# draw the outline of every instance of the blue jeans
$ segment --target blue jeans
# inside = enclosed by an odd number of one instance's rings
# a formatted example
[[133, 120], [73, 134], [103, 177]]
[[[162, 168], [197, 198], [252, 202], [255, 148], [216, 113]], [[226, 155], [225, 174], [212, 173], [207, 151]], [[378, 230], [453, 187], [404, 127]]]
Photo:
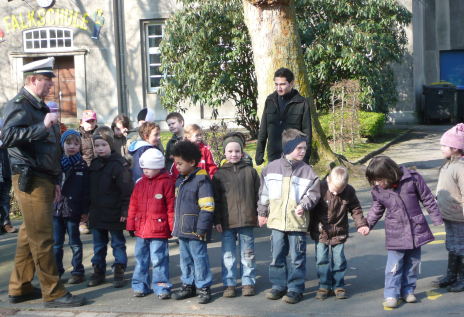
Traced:
[[180, 265], [182, 274], [181, 279], [182, 283], [186, 285], [194, 285], [195, 283], [196, 288], [200, 288], [209, 287], [212, 283], [212, 278], [207, 251], [207, 246], [206, 242], [193, 239], [183, 238], [179, 238], [180, 260]]
[[414, 292], [420, 268], [421, 248], [419, 247], [414, 249], [397, 251], [393, 250], [388, 250], [388, 255], [385, 273], [385, 281], [384, 298], [391, 297], [395, 298], [404, 297]]
[[[287, 290], [299, 293], [303, 293], [305, 286], [304, 287], [306, 268], [306, 232], [284, 232], [276, 230], [272, 230], [271, 237], [271, 246], [272, 260], [269, 269], [269, 277], [272, 284], [272, 288], [281, 291]], [[291, 259], [288, 266], [286, 259], [289, 254]]]
[[53, 229], [54, 241], [53, 250], [59, 275], [64, 274], [63, 257], [63, 249], [66, 231], [68, 233], [69, 245], [71, 248], [73, 254], [71, 263], [73, 267], [71, 274], [74, 275], [84, 275], [84, 267], [82, 263], [83, 253], [83, 246], [80, 238], [79, 225], [79, 221], [75, 221], [65, 218], [53, 216]]
[[[141, 292], [146, 294], [151, 293], [153, 289], [157, 295], [169, 293], [172, 286], [169, 282], [169, 258], [168, 239], [145, 239], [137, 237], [135, 247], [135, 259], [136, 263], [132, 279], [132, 288], [134, 291]], [[152, 272], [152, 277], [149, 273], [150, 265], [150, 260], [153, 267]]]
[[316, 241], [316, 258], [317, 272], [319, 279], [319, 288], [330, 290], [330, 289], [343, 288], [344, 286], [344, 278], [347, 266], [347, 262], [344, 253], [344, 245], [343, 243], [331, 246]]
[[236, 241], [238, 240], [240, 247], [241, 265], [240, 270], [242, 285], [255, 285], [256, 269], [254, 246], [254, 240], [253, 227], [245, 227], [241, 228], [236, 228], [224, 230], [222, 238], [222, 255], [223, 259], [222, 264], [222, 274], [223, 284], [226, 286], [236, 286], [237, 273], [236, 248]]
[[126, 251], [125, 238], [122, 230], [114, 230], [96, 229], [92, 229], [94, 251], [94, 255], [91, 260], [93, 266], [94, 266], [101, 270], [106, 271], [106, 265], [107, 245], [109, 241], [109, 233], [111, 236], [111, 246], [113, 250], [113, 255], [115, 259], [113, 266], [116, 264], [122, 264], [125, 268], [127, 265], [127, 256]]
[[4, 182], [0, 182], [0, 226], [2, 227], [7, 224], [11, 224], [9, 216], [10, 210], [10, 192], [12, 184], [11, 179], [9, 180]]

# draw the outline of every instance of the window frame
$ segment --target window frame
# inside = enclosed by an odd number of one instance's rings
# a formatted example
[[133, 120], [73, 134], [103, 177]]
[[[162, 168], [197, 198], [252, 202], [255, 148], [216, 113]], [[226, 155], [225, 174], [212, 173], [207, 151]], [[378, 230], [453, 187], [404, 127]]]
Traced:
[[[67, 50], [74, 50], [74, 33], [73, 29], [69, 28], [61, 27], [44, 27], [42, 28], [37, 28], [25, 30], [23, 32], [23, 48], [24, 52], [53, 52]], [[34, 47], [34, 44], [37, 40], [40, 44], [41, 47], [44, 40], [46, 43], [46, 48], [38, 47]], [[57, 41], [55, 48], [50, 46], [53, 40]], [[34, 33], [39, 31], [39, 37], [34, 39]], [[58, 46], [58, 40], [63, 40], [63, 46]], [[64, 46], [67, 40], [71, 41], [70, 42], [70, 46]], [[63, 32], [63, 36], [59, 37], [57, 35], [59, 31]], [[32, 43], [32, 48], [27, 48], [27, 43]], [[41, 36], [42, 31], [46, 32], [45, 38]], [[51, 31], [55, 31], [55, 35], [53, 38], [51, 35]], [[65, 36], [66, 32], [69, 32], [69, 36]], [[30, 38], [28, 38], [28, 34], [32, 34]]]
[[[165, 20], [156, 19], [158, 20], [149, 20], [143, 21], [143, 37], [144, 49], [143, 53], [144, 67], [144, 73], [145, 89], [148, 94], [152, 93], [156, 93], [160, 90], [160, 86], [152, 86], [151, 82], [152, 78], [157, 78], [161, 79], [166, 77], [166, 73], [156, 74], [152, 74], [151, 67], [161, 67], [161, 53], [159, 48], [159, 44], [164, 36], [164, 32]], [[152, 26], [161, 26], [161, 34], [150, 34], [149, 28]], [[156, 43], [156, 39], [160, 39], [158, 46], [151, 46], [149, 41], [153, 38]], [[159, 55], [159, 61], [151, 63], [150, 57]]]

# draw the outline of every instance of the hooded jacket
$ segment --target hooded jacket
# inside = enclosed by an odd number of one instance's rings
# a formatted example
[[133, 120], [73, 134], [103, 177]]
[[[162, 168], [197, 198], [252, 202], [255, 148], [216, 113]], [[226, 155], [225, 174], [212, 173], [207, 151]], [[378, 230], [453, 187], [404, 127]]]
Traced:
[[215, 202], [215, 224], [221, 224], [224, 229], [246, 227], [255, 227], [257, 224], [257, 203], [259, 196], [259, 192], [260, 182], [258, 174], [255, 169], [242, 160], [235, 164], [227, 162], [218, 169], [213, 178], [213, 183]]
[[[267, 228], [283, 231], [307, 232], [309, 224], [309, 212], [315, 207], [319, 200], [320, 196], [320, 181], [310, 166], [302, 161], [297, 161], [291, 162], [283, 157], [270, 163], [262, 171], [261, 176], [260, 195], [258, 205], [258, 216], [268, 217], [267, 224]], [[295, 209], [299, 204], [306, 210], [302, 216], [296, 216]]]
[[171, 233], [173, 229], [174, 219], [175, 187], [175, 180], [163, 169], [161, 172], [151, 179], [144, 175], [136, 184], [133, 191], [130, 202], [127, 221], [126, 230], [131, 231], [135, 231], [136, 236], [144, 239], [151, 238], [167, 239], [171, 237]]
[[443, 222], [436, 200], [420, 174], [407, 168], [401, 167], [403, 174], [396, 188], [383, 189], [378, 186], [374, 186], [371, 192], [373, 200], [373, 204], [366, 217], [370, 227], [372, 229], [385, 213], [385, 226], [386, 248], [389, 250], [410, 250], [421, 246], [434, 240], [434, 237], [429, 227], [426, 219], [421, 209], [420, 202], [422, 203], [429, 213], [432, 221], [436, 226], [442, 224]]
[[362, 209], [354, 188], [348, 184], [340, 194], [336, 195], [332, 194], [328, 189], [328, 184], [326, 179], [320, 183], [321, 197], [319, 202], [310, 214], [310, 233], [313, 240], [330, 245], [336, 245], [345, 242], [348, 238], [349, 230], [348, 213], [350, 213], [355, 223], [356, 229], [368, 225], [367, 221], [363, 216]]
[[142, 154], [147, 150], [151, 148], [155, 148], [156, 147], [152, 145], [146, 141], [140, 140], [138, 140], [131, 143], [128, 150], [130, 155], [132, 155], [133, 159], [132, 160], [132, 179], [134, 183], [143, 176], [143, 171], [139, 164], [139, 160]]
[[121, 230], [125, 229], [125, 223], [120, 221], [120, 217], [127, 217], [128, 208], [133, 186], [133, 184], [127, 162], [118, 154], [113, 151], [109, 157], [98, 157], [93, 160], [90, 166], [90, 193], [89, 224], [90, 228], [113, 230]]
[[82, 151], [81, 149], [83, 159], [84, 159], [89, 167], [92, 161], [95, 157], [94, 150], [94, 146], [92, 136], [95, 131], [98, 127], [98, 125], [96, 125], [94, 129], [90, 131], [85, 131], [83, 127], [81, 125], [79, 128], [79, 132], [81, 135]]
[[175, 223], [172, 235], [182, 238], [186, 238], [199, 240], [198, 235], [206, 235], [212, 229], [214, 209], [215, 209], [213, 191], [211, 181], [206, 171], [197, 167], [192, 173], [186, 176], [179, 176], [176, 181]]
[[[283, 130], [292, 128], [300, 131], [306, 134], [308, 138], [308, 144], [312, 145], [312, 137], [311, 124], [310, 107], [308, 99], [302, 97], [295, 88], [283, 98], [288, 98], [286, 106], [282, 114], [278, 103], [278, 94], [275, 92], [268, 96], [265, 102], [265, 105], [261, 120], [257, 141], [257, 145], [255, 158], [258, 165], [262, 165], [264, 158], [264, 153], [267, 145], [268, 162], [281, 158], [282, 152], [282, 134]], [[304, 161], [308, 164], [311, 152], [311, 146], [308, 146]]]

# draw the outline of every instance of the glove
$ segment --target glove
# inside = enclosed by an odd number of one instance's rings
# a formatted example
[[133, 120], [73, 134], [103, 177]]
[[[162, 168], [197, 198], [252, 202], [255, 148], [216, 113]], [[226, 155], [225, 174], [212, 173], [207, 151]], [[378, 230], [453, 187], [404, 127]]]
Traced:
[[135, 236], [135, 231], [131, 230], [130, 229], [129, 234], [133, 239]]

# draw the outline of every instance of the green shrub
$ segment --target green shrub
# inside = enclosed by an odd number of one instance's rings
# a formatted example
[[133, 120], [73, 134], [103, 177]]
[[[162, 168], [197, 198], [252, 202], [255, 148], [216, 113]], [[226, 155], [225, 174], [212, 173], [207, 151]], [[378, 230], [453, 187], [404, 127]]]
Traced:
[[[373, 112], [359, 111], [358, 115], [360, 123], [360, 133], [361, 137], [372, 139], [373, 138], [381, 133], [385, 124], [386, 119], [385, 114]], [[333, 137], [331, 126], [331, 122], [333, 117], [333, 113], [327, 113], [319, 116], [319, 120], [326, 136], [330, 139]]]

